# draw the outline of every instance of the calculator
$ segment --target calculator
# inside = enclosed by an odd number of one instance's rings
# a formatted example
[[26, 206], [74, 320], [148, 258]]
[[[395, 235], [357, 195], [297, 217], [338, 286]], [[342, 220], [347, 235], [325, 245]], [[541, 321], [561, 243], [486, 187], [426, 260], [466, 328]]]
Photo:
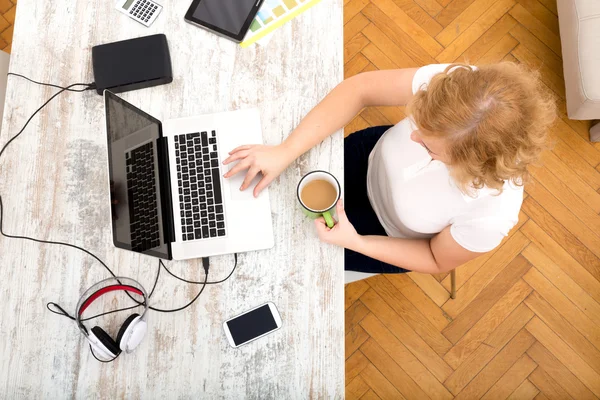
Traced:
[[146, 26], [150, 26], [157, 17], [162, 9], [162, 6], [151, 0], [119, 0], [116, 5], [117, 10]]

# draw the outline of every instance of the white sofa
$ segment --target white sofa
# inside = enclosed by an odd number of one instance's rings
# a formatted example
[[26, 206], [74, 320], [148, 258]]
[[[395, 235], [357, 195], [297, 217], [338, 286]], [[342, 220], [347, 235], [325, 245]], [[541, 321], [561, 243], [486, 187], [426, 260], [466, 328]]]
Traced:
[[[563, 64], [566, 91], [567, 111], [570, 119], [581, 120], [600, 120], [600, 0], [557, 0]], [[592, 141], [600, 142], [600, 124], [595, 124], [590, 131], [590, 137]]]

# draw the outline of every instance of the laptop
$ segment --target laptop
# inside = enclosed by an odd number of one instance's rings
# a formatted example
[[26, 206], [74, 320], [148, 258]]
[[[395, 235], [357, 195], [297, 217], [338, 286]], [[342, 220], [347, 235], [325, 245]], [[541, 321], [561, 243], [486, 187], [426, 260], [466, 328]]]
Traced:
[[116, 247], [166, 259], [180, 260], [265, 249], [274, 247], [269, 191], [265, 190], [255, 199], [251, 190], [240, 191], [244, 173], [228, 179], [222, 177], [233, 165], [224, 166], [222, 162], [232, 149], [247, 143], [263, 143], [258, 109], [248, 109], [166, 121], [162, 122], [107, 90], [104, 92], [110, 186], [113, 242]]

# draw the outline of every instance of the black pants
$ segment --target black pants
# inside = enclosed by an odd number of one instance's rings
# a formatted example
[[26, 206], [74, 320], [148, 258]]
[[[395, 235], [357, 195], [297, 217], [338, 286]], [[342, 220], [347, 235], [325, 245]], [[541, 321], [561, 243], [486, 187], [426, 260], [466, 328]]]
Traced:
[[[360, 235], [373, 235], [388, 236], [380, 223], [368, 199], [366, 181], [367, 183], [368, 157], [377, 142], [390, 126], [381, 126], [369, 128], [352, 134], [344, 139], [344, 158], [345, 198], [344, 202], [345, 210], [349, 220]], [[407, 272], [407, 270], [379, 261], [351, 250], [345, 249], [345, 270], [375, 273], [400, 273]]]

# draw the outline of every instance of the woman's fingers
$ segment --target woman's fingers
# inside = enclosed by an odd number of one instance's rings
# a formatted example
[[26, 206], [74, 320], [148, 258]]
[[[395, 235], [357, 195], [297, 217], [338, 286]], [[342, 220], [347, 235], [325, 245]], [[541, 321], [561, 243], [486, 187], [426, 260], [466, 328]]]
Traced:
[[239, 151], [244, 150], [248, 150], [256, 145], [242, 145], [230, 151], [229, 154], [231, 155]]
[[226, 165], [234, 161], [247, 157], [250, 152], [248, 151], [250, 150], [241, 150], [234, 153], [230, 153], [231, 155], [223, 161], [223, 164]]
[[272, 175], [268, 174], [267, 174], [263, 176], [263, 177], [258, 183], [255, 188], [253, 193], [254, 197], [258, 197], [259, 195], [272, 181], [274, 179]]
[[260, 169], [255, 167], [251, 167], [248, 171], [242, 184], [240, 188], [241, 191], [246, 190], [252, 181], [260, 171]]
[[225, 174], [224, 175], [225, 179], [233, 176], [240, 172], [249, 168], [250, 167], [249, 162], [248, 162], [244, 160], [242, 161], [241, 161]]

